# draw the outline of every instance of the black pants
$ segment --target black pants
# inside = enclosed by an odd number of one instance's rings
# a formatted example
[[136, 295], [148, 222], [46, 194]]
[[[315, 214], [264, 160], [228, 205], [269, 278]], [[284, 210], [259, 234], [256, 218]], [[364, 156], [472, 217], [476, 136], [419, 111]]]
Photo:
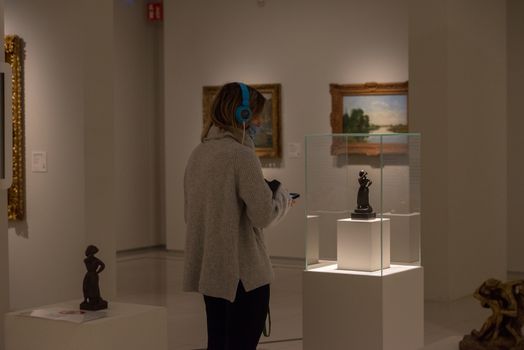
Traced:
[[221, 298], [212, 297], [204, 295], [204, 299], [206, 307], [208, 339], [208, 350], [255, 350], [263, 330], [269, 306], [270, 289], [268, 284], [248, 292], [246, 292], [241, 282], [239, 282], [235, 299], [233, 303]]

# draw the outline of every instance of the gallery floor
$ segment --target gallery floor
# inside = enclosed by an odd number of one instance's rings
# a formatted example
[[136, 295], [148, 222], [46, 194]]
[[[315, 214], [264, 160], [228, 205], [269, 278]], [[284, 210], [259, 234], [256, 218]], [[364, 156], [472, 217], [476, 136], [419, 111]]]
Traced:
[[[116, 301], [166, 306], [168, 310], [169, 350], [184, 350], [205, 349], [206, 341], [205, 313], [201, 296], [193, 293], [183, 293], [181, 289], [183, 258], [178, 254], [157, 249], [118, 253], [118, 296]], [[302, 314], [301, 310], [302, 296], [301, 275], [303, 267], [295, 260], [278, 259], [275, 263], [276, 280], [272, 286], [271, 296], [272, 333], [269, 338], [262, 338], [258, 350], [302, 350]], [[425, 345], [434, 343], [450, 336], [467, 334], [474, 328], [478, 329], [489, 314], [489, 310], [482, 309], [472, 296], [452, 302], [425, 302]]]

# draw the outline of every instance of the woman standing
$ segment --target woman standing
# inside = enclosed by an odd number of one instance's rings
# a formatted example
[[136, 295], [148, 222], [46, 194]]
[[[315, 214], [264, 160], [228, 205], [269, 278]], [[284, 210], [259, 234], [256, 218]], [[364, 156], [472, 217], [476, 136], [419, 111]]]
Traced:
[[273, 192], [264, 179], [259, 161], [255, 153], [252, 137], [260, 123], [260, 114], [264, 107], [265, 99], [260, 92], [242, 83], [230, 83], [223, 86], [212, 103], [211, 122], [204, 129], [201, 142], [192, 153], [186, 166], [184, 182], [185, 210], [185, 219], [187, 226], [184, 275], [184, 290], [203, 293], [206, 309], [209, 350], [227, 349], [232, 350], [255, 350], [264, 326], [269, 304], [269, 285], [273, 279], [272, 267], [262, 236], [262, 229], [276, 222], [284, 216], [292, 203], [289, 195], [281, 186]]

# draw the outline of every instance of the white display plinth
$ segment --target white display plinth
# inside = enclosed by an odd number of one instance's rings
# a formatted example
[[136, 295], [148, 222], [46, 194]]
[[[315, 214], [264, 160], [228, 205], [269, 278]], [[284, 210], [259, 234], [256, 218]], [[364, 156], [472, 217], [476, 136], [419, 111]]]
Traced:
[[320, 219], [318, 215], [307, 215], [307, 250], [306, 256], [308, 257], [307, 264], [314, 264], [318, 263], [319, 257], [319, 231]]
[[337, 221], [337, 261], [339, 269], [367, 271], [372, 271], [390, 267], [390, 219], [357, 220], [348, 218]]
[[391, 243], [391, 262], [414, 262], [419, 261], [420, 239], [420, 213], [416, 212], [414, 213], [403, 214], [393, 213], [384, 213], [383, 217], [391, 219], [390, 229]]
[[305, 271], [303, 277], [303, 350], [327, 349], [332, 350], [360, 349], [365, 350], [417, 350], [424, 346], [423, 336], [424, 332], [423, 303], [423, 268], [419, 267], [394, 265], [390, 268], [383, 271], [381, 276], [379, 271], [370, 273], [339, 270], [335, 264]]
[[[45, 350], [140, 350], [148, 349], [167, 350], [167, 313], [165, 307], [160, 307], [110, 302], [107, 312], [107, 317], [83, 323], [76, 323], [23, 316], [19, 315], [30, 310], [12, 312], [5, 315], [5, 321], [6, 350], [28, 350], [32, 349]], [[79, 301], [75, 301], [35, 308], [40, 309], [56, 307], [63, 307], [71, 309], [78, 309]]]

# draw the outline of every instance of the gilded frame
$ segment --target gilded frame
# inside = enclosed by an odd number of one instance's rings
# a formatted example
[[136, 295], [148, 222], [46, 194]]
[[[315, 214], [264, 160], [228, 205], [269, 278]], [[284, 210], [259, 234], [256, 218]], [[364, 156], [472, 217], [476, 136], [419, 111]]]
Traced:
[[8, 220], [23, 220], [25, 217], [25, 153], [24, 140], [25, 136], [24, 127], [24, 73], [25, 43], [21, 37], [14, 35], [5, 36], [4, 49], [5, 47], [5, 61], [11, 66], [12, 72], [12, 116], [13, 138], [12, 150], [13, 154], [12, 159], [12, 184], [8, 191]]
[[[362, 84], [330, 84], [330, 92], [332, 101], [331, 124], [333, 134], [341, 134], [344, 132], [343, 119], [344, 97], [349, 96], [357, 96], [406, 95], [406, 129], [408, 129], [408, 111], [407, 107], [408, 103], [408, 81], [405, 82], [383, 83], [370, 82]], [[371, 156], [376, 156], [381, 153], [390, 154], [401, 154], [407, 152], [407, 144], [403, 143], [382, 143], [382, 149], [380, 144], [365, 141], [352, 143], [345, 142], [340, 138], [334, 138], [331, 148], [332, 154], [336, 155], [345, 154], [359, 154]], [[401, 132], [408, 132], [406, 130]]]
[[[281, 114], [281, 84], [248, 84], [252, 87], [258, 90], [266, 97], [271, 98], [271, 120], [269, 124], [271, 125], [270, 141], [271, 147], [266, 147], [258, 146], [255, 139], [255, 150], [257, 155], [261, 158], [269, 158], [276, 159], [281, 157], [281, 143], [280, 136]], [[211, 107], [214, 98], [222, 86], [203, 86], [203, 125], [206, 125], [206, 121], [209, 120]]]

